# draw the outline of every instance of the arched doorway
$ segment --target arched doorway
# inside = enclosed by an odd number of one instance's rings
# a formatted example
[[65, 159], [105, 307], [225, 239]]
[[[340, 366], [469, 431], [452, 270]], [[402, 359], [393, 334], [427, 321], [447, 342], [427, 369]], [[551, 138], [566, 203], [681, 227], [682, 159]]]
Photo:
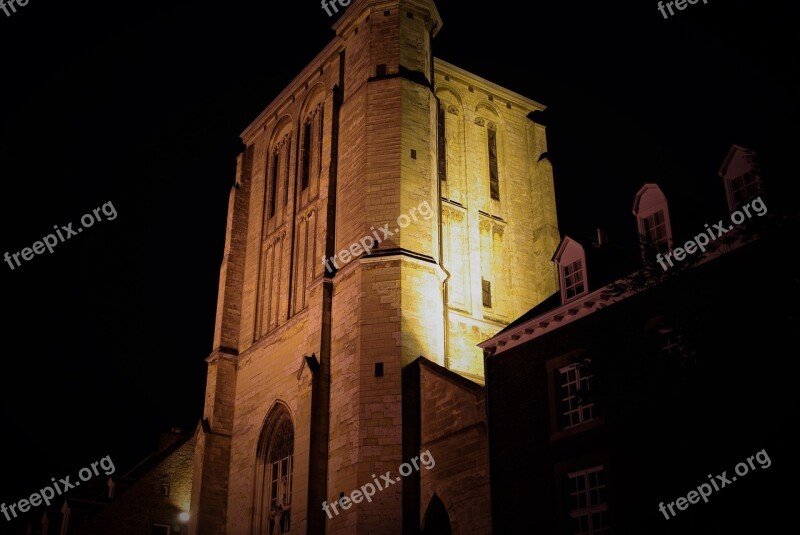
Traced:
[[422, 532], [423, 535], [452, 535], [452, 531], [448, 513], [444, 505], [438, 495], [434, 494], [429, 504], [424, 517]]

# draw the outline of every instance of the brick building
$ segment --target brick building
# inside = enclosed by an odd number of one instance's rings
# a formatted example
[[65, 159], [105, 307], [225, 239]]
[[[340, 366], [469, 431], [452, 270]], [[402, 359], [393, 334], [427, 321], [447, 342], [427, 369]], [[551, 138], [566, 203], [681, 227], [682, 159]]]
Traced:
[[[706, 228], [682, 225], [689, 214], [656, 184], [645, 184], [634, 198], [630, 229], [641, 236], [641, 251], [616, 248], [601, 232], [595, 240], [564, 237], [553, 258], [560, 275], [560, 290], [484, 343], [491, 464], [493, 533], [604, 534], [776, 533], [792, 531], [794, 523], [784, 512], [791, 507], [791, 493], [785, 493], [798, 472], [794, 431], [798, 408], [795, 392], [796, 360], [781, 357], [792, 347], [799, 324], [795, 305], [800, 286], [795, 267], [781, 263], [798, 232], [797, 210], [774, 182], [767, 198], [753, 152], [734, 145], [721, 168], [728, 214], [709, 208], [706, 222], [719, 221], [704, 253], [687, 245], [689, 239], [712, 232]], [[726, 472], [731, 483], [713, 492], [705, 504], [697, 495], [697, 487]]]
[[107, 477], [97, 477], [68, 495], [56, 500], [42, 512], [30, 511], [25, 535], [142, 535], [172, 535], [186, 533], [191, 495], [196, 444], [195, 433], [185, 433], [181, 428], [174, 428], [169, 432], [163, 433], [159, 439], [159, 449], [125, 472], [115, 473]]
[[[334, 26], [335, 37], [242, 134], [244, 145], [231, 194], [213, 351], [209, 357], [204, 421], [198, 426], [189, 532], [194, 534], [339, 533], [489, 533], [488, 471], [482, 353], [476, 346], [553, 292], [558, 280], [549, 259], [559, 240], [552, 178], [544, 127], [530, 118], [544, 106], [433, 57], [432, 43], [443, 23], [431, 0], [354, 0]], [[435, 468], [419, 470], [375, 495], [371, 502], [340, 503], [339, 515], [326, 515], [321, 504], [335, 502], [387, 471], [396, 477], [399, 466], [427, 449], [436, 460]], [[380, 243], [364, 251], [372, 236]]]

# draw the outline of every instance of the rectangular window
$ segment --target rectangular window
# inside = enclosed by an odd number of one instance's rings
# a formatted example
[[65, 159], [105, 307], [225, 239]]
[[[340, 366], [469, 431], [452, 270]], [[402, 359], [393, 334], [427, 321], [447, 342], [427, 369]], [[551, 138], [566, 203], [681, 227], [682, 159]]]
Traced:
[[169, 525], [155, 524], [152, 527], [152, 535], [171, 535], [171, 529]]
[[491, 282], [482, 278], [482, 294], [483, 306], [491, 308], [492, 306]]
[[274, 521], [277, 525], [276, 530], [271, 532], [282, 534], [289, 533], [291, 526], [291, 511], [293, 454], [276, 461], [271, 464], [270, 505], [271, 517], [274, 512]]
[[643, 219], [644, 231], [645, 237], [651, 245], [655, 247], [659, 252], [664, 253], [668, 252], [667, 228], [663, 210], [660, 210]]
[[585, 289], [582, 264], [582, 260], [577, 260], [563, 267], [563, 273], [564, 287], [566, 299], [570, 299], [583, 293]]
[[491, 128], [487, 128], [488, 138], [489, 171], [490, 185], [490, 195], [492, 200], [500, 200], [499, 191], [498, 162], [497, 148], [496, 131]]
[[574, 535], [598, 535], [610, 533], [607, 510], [605, 475], [603, 465], [588, 469], [567, 474], [567, 483], [566, 488], [568, 493], [569, 515], [569, 534]]
[[559, 430], [567, 429], [581, 424], [594, 418], [594, 404], [589, 398], [593, 376], [585, 368], [578, 364], [574, 364], [557, 369], [555, 378], [558, 425]]
[[301, 190], [306, 190], [309, 184], [311, 148], [311, 138], [312, 126], [310, 121], [307, 121], [304, 126], [303, 133], [302, 160], [301, 183]]
[[276, 199], [277, 177], [279, 169], [279, 153], [276, 149], [272, 156], [272, 166], [268, 205], [269, 203], [269, 218], [274, 217], [276, 212]]
[[761, 186], [760, 177], [752, 170], [731, 180], [731, 189], [735, 205], [738, 207], [748, 202], [761, 194]]
[[446, 113], [444, 105], [438, 106], [437, 123], [437, 141], [438, 163], [438, 175], [440, 180], [445, 181], [447, 180], [446, 136]]

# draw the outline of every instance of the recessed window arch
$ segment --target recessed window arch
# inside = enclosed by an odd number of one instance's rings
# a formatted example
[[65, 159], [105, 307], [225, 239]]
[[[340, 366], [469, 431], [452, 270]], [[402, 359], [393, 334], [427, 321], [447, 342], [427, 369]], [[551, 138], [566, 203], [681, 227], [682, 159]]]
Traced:
[[437, 107], [437, 167], [439, 180], [443, 181], [447, 181], [447, 143], [446, 120], [447, 107], [446, 103], [439, 101]]
[[500, 201], [499, 171], [498, 166], [497, 125], [490, 122], [487, 126], [487, 148], [489, 168], [489, 178], [490, 196], [492, 200]]
[[500, 116], [495, 107], [487, 101], [483, 101], [475, 107], [475, 124], [484, 128], [485, 132], [484, 142], [486, 158], [485, 168], [486, 176], [486, 184], [490, 201], [499, 202], [501, 198], [501, 177], [502, 173], [501, 150], [502, 138], [501, 140]]
[[289, 411], [283, 403], [276, 403], [270, 412], [262, 429], [256, 454], [256, 469], [254, 491], [254, 510], [253, 535], [269, 535], [289, 533], [291, 529], [292, 515], [292, 500], [294, 445], [294, 428]]
[[443, 198], [466, 205], [468, 193], [467, 180], [468, 174], [465, 168], [465, 150], [466, 152], [464, 121], [465, 115], [461, 97], [455, 88], [445, 84], [438, 87], [436, 92], [437, 104], [436, 118], [437, 124], [437, 172], [441, 188], [441, 194]]
[[268, 145], [266, 161], [264, 192], [264, 233], [262, 238], [276, 229], [283, 215], [283, 210], [288, 194], [289, 177], [291, 172], [292, 142], [292, 122], [288, 117], [284, 117], [276, 126], [273, 134]]
[[296, 207], [303, 207], [317, 197], [322, 173], [325, 123], [325, 93], [324, 85], [318, 84], [309, 90], [301, 109], [300, 118], [298, 165], [298, 175], [295, 190], [297, 199]]

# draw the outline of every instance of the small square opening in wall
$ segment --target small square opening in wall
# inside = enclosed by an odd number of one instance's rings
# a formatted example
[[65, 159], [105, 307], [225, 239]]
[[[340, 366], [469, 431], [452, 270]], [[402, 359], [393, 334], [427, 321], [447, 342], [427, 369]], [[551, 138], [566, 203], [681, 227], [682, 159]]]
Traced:
[[511, 102], [508, 102], [507, 101], [506, 106], [508, 109], [512, 109], [512, 105]]
[[417, 159], [417, 153], [415, 149], [411, 149], [410, 154], [411, 154], [411, 158], [415, 160]]
[[387, 73], [387, 65], [385, 64], [378, 64], [376, 68], [376, 75], [379, 76], [385, 76]]
[[384, 16], [389, 16], [391, 15], [391, 11], [389, 10], [385, 10], [384, 12]]
[[380, 362], [376, 363], [375, 364], [375, 369], [374, 373], [375, 377], [383, 377], [384, 375], [384, 363]]
[[468, 88], [469, 92], [474, 92], [474, 87], [471, 85], [469, 85]]
[[492, 102], [494, 101], [494, 95], [490, 94], [488, 96], [489, 101]]
[[169, 497], [170, 493], [170, 486], [167, 484], [163, 484], [160, 486], [160, 490], [159, 492], [161, 496]]
[[481, 277], [482, 287], [482, 296], [483, 306], [488, 308], [492, 308], [492, 301], [491, 282]]
[[407, 16], [409, 19], [413, 19], [414, 18], [414, 14], [410, 12], [407, 12]]

